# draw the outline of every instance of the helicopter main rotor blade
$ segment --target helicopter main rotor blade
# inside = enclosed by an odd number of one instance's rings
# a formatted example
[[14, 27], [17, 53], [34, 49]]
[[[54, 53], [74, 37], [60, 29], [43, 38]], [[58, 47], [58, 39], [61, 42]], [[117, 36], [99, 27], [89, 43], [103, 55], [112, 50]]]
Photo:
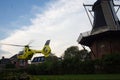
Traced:
[[5, 45], [16, 46], [20, 47], [24, 47], [24, 45], [20, 45], [10, 44], [0, 43], [0, 44]]
[[30, 45], [33, 41], [32, 39], [27, 45]]

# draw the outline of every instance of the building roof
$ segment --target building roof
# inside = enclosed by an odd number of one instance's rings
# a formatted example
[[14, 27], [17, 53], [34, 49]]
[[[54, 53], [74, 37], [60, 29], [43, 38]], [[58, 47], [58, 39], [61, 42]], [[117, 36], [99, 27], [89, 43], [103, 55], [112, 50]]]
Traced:
[[36, 62], [44, 62], [45, 61], [45, 57], [43, 56], [39, 56], [41, 57], [34, 57], [34, 58], [31, 62], [35, 63]]
[[9, 58], [6, 58], [2, 57], [1, 61], [0, 59], [0, 64], [10, 64], [11, 62]]

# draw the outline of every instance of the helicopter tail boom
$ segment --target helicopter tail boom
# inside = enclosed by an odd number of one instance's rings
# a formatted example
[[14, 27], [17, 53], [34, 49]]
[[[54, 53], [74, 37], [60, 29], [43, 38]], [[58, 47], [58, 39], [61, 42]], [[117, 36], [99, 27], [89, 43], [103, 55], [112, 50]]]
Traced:
[[50, 44], [50, 40], [47, 40], [42, 50], [34, 50], [34, 53], [41, 53], [46, 57], [48, 57], [50, 55], [51, 51], [51, 49], [49, 45]]

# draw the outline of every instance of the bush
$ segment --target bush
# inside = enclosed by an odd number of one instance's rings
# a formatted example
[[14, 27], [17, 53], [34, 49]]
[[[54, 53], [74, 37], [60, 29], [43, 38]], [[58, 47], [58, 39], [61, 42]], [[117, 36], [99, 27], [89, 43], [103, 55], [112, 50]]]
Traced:
[[120, 73], [120, 54], [118, 53], [111, 53], [113, 54], [108, 54], [103, 56], [102, 60], [102, 64], [103, 70], [105, 73]]

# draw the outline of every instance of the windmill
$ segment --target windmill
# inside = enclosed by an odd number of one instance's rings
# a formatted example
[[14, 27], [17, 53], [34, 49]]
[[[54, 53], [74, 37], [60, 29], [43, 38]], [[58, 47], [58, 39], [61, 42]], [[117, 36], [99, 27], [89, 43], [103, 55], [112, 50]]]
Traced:
[[[85, 5], [84, 3], [85, 10], [87, 14], [89, 19], [92, 26], [92, 29], [89, 34], [88, 34], [84, 36], [84, 32], [83, 34], [82, 32], [78, 38], [77, 42], [82, 45], [87, 46], [90, 48], [92, 53], [91, 56], [93, 59], [100, 58], [104, 55], [107, 54], [116, 53], [120, 53], [120, 46], [119, 48], [120, 42], [120, 22], [118, 17], [117, 14], [120, 8], [120, 5], [119, 4], [115, 5], [114, 2], [114, 0], [98, 0], [92, 5]], [[93, 19], [93, 21], [89, 18], [91, 18], [89, 15], [89, 11], [91, 16], [92, 15]], [[91, 10], [88, 10], [87, 9], [86, 7], [91, 7]], [[91, 12], [92, 10], [93, 14], [91, 14]], [[120, 0], [115, 0], [118, 1]], [[115, 8], [116, 7], [118, 8]]]

